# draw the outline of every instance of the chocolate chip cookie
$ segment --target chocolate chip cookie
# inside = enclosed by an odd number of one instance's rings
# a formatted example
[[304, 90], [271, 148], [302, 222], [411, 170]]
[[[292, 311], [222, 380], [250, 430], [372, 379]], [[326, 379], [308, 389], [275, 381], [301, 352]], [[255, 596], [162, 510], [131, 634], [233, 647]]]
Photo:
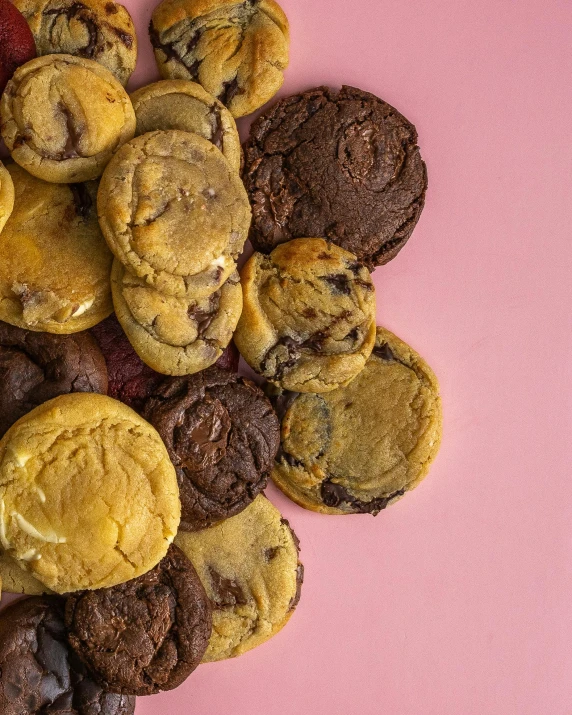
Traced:
[[57, 593], [112, 586], [145, 573], [163, 558], [178, 528], [180, 517], [180, 504], [176, 474], [162, 441], [156, 431], [130, 408], [108, 397], [96, 394], [76, 393], [57, 397], [36, 408], [10, 428], [0, 442], [0, 541], [2, 548], [25, 570]]
[[213, 608], [213, 630], [203, 662], [216, 661], [237, 656], [263, 643], [277, 633], [288, 621], [299, 601], [303, 577], [303, 567], [299, 560], [299, 541], [286, 520], [282, 518], [279, 511], [263, 495], [259, 495], [246, 509], [239, 514], [212, 527], [195, 533], [178, 532], [176, 543], [192, 561], [202, 581]]
[[167, 554], [154, 569], [135, 579], [111, 588], [80, 592], [66, 597], [65, 620], [70, 644], [98, 683], [107, 690], [134, 695], [149, 695], [175, 688], [183, 682], [200, 663], [208, 645], [212, 624], [210, 603], [198, 575], [190, 561], [180, 549], [171, 544]]
[[9, 173], [2, 163], [0, 161], [0, 233], [12, 212], [14, 204], [14, 188], [12, 179]]
[[305, 392], [325, 392], [346, 384], [360, 372], [371, 352], [375, 339], [375, 302], [374, 287], [367, 269], [352, 254], [322, 239], [305, 238], [280, 245], [268, 256], [256, 252], [244, 266], [241, 273], [244, 301], [243, 312], [234, 337], [237, 347], [248, 364], [267, 379], [287, 389]]
[[217, 97], [237, 117], [252, 113], [275, 95], [283, 83], [283, 73], [289, 62], [289, 31], [288, 20], [279, 5], [273, 0], [164, 0], [153, 13], [150, 29], [150, 35], [161, 77], [197, 81], [212, 95]]
[[418, 220], [424, 205], [427, 182], [426, 167], [420, 156], [415, 127], [396, 110], [378, 97], [359, 89], [344, 87], [339, 91], [322, 87], [280, 101], [252, 125], [250, 138], [245, 145], [244, 181], [253, 207], [253, 224], [250, 238], [256, 250], [269, 253], [276, 245], [294, 238], [309, 236], [325, 237], [354, 254], [371, 269], [392, 259], [406, 243]]
[[108, 382], [105, 360], [94, 338], [85, 332], [64, 336], [28, 331], [0, 322], [0, 421], [0, 437], [4, 434], [15, 421], [42, 403], [56, 396], [73, 392], [94, 392], [106, 394]]
[[0, 104], [0, 115], [2, 136], [14, 160], [30, 173], [41, 179], [57, 183], [82, 182], [98, 178], [114, 152], [135, 134], [135, 116], [129, 97], [122, 86], [109, 71], [95, 61], [67, 55], [48, 55], [30, 61], [18, 69], [4, 91]]
[[248, 506], [265, 487], [279, 444], [279, 424], [270, 404], [260, 389], [249, 381], [214, 367], [191, 377], [166, 381], [147, 402], [143, 414], [162, 436], [177, 473], [182, 506], [181, 529], [192, 531], [202, 529], [237, 514]]
[[233, 116], [221, 102], [207, 92], [198, 83], [182, 80], [164, 80], [144, 87], [133, 93], [131, 97], [137, 120], [136, 136], [155, 130], [181, 130], [197, 134], [213, 143], [223, 154], [233, 168], [238, 172], [241, 164], [241, 151], [240, 140]]
[[18, 601], [2, 611], [0, 615], [0, 710], [3, 715], [133, 715], [135, 708], [135, 697], [111, 693], [101, 688], [90, 678], [82, 664], [67, 644], [63, 613], [63, 601], [56, 597], [36, 597]]
[[19, 0], [14, 0], [14, 4], [26, 18], [35, 39], [38, 55], [67, 54], [96, 61], [107, 69], [125, 86], [134, 70], [137, 58], [137, 39], [132, 19], [125, 7], [111, 0]]
[[270, 389], [276, 409], [281, 419], [281, 447], [272, 476], [275, 483], [286, 495], [305, 508], [328, 514], [377, 513], [417, 486], [426, 475], [440, 447], [442, 418], [438, 383], [433, 372], [417, 353], [387, 330], [378, 327], [375, 348], [364, 369], [348, 386], [323, 395], [288, 393]]

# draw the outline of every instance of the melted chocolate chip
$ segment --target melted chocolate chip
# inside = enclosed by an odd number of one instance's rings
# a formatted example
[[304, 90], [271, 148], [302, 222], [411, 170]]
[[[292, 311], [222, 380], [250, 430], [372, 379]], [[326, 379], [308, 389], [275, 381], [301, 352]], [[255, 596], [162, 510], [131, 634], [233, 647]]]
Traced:
[[387, 343], [383, 342], [380, 346], [375, 346], [373, 350], [373, 354], [385, 361], [395, 361], [396, 359], [394, 354]]
[[[289, 336], [283, 336], [273, 347], [269, 349], [265, 357], [261, 362], [261, 371], [266, 374], [269, 363], [274, 359], [276, 362], [274, 373], [274, 379], [281, 380], [286, 370], [295, 365], [300, 355], [300, 344], [294, 339]], [[279, 348], [283, 346], [286, 350], [287, 355], [284, 360], [279, 358]]]
[[351, 295], [351, 286], [348, 278], [345, 274], [341, 273], [339, 274], [334, 274], [327, 276], [322, 276], [321, 279], [331, 285], [334, 291], [340, 294], [347, 295]]
[[248, 603], [248, 600], [239, 584], [234, 580], [225, 578], [213, 568], [209, 566], [209, 573], [212, 589], [214, 596], [214, 604], [216, 608], [232, 607], [239, 605], [244, 605]]
[[233, 80], [223, 83], [223, 88], [218, 98], [226, 107], [240, 91], [238, 80], [236, 77]]
[[217, 464], [225, 455], [231, 426], [231, 422], [228, 412], [219, 400], [206, 395], [203, 401], [196, 405], [195, 409], [186, 413], [180, 417], [173, 431], [173, 448], [177, 456], [175, 466], [191, 472], [196, 472]]
[[61, 159], [68, 159], [80, 157], [81, 155], [79, 151], [79, 143], [81, 136], [81, 132], [78, 131], [75, 125], [73, 116], [68, 107], [63, 103], [59, 103], [58, 108], [64, 116], [67, 132], [67, 137], [66, 144], [62, 153], [61, 154]]
[[119, 28], [110, 25], [112, 31], [114, 32], [127, 49], [131, 49], [133, 45], [133, 36], [130, 34], [125, 32]]
[[302, 563], [298, 563], [296, 574], [297, 587], [295, 595], [291, 601], [289, 605], [289, 611], [293, 611], [299, 603], [301, 595], [301, 590], [303, 582], [304, 576], [304, 567]]
[[85, 47], [77, 50], [76, 53], [81, 56], [90, 59], [94, 57], [97, 45], [98, 37], [98, 27], [96, 23], [92, 18], [92, 14], [87, 6], [80, 2], [75, 2], [67, 8], [57, 8], [44, 11], [43, 15], [52, 15], [59, 16], [63, 15], [68, 18], [68, 23], [73, 19], [81, 23], [86, 27], [89, 36], [88, 43]]
[[118, 9], [114, 2], [108, 2], [105, 6], [105, 10], [107, 14], [111, 15], [112, 14], [116, 14], [118, 11]]
[[210, 117], [212, 125], [211, 142], [222, 151], [223, 149], [223, 138], [224, 134], [220, 112], [216, 106], [211, 108]]
[[367, 502], [355, 498], [340, 484], [335, 483], [330, 479], [323, 481], [320, 489], [323, 503], [327, 506], [333, 508], [337, 508], [343, 503], [350, 505], [354, 513], [370, 513], [374, 515], [385, 509], [391, 500], [405, 493], [405, 489], [399, 490], [385, 497], [379, 497]]
[[280, 549], [279, 547], [273, 547], [265, 549], [264, 554], [265, 559], [268, 563], [269, 562], [275, 558], [278, 553]]
[[218, 291], [211, 296], [209, 308], [205, 310], [198, 308], [196, 305], [189, 308], [188, 313], [189, 317], [197, 323], [198, 335], [202, 337], [209, 327], [216, 316], [218, 312], [220, 301], [220, 292]]
[[93, 205], [93, 201], [85, 183], [80, 183], [76, 184], [70, 184], [69, 187], [72, 193], [76, 214], [84, 220], [89, 217]]

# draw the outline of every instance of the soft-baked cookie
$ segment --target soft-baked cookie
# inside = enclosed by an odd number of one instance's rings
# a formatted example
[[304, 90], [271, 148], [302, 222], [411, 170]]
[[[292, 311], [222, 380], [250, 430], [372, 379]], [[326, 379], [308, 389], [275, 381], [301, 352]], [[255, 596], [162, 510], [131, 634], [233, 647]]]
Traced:
[[18, 11], [10, 0], [0, 0], [0, 96], [17, 67], [36, 57], [36, 48], [33, 36], [23, 15]]
[[274, 0], [163, 0], [153, 13], [150, 29], [150, 35], [161, 77], [197, 81], [211, 94], [217, 97], [237, 117], [252, 113], [273, 97], [283, 84], [283, 72], [289, 62], [289, 24], [284, 12]]
[[197, 134], [213, 143], [223, 154], [233, 168], [238, 172], [241, 164], [241, 149], [240, 140], [233, 116], [217, 99], [204, 90], [200, 84], [184, 80], [163, 80], [139, 89], [130, 96], [136, 116], [136, 136], [157, 130], [180, 130]]
[[0, 321], [0, 438], [15, 421], [42, 403], [59, 395], [75, 392], [95, 392], [106, 394], [108, 384], [106, 362], [94, 338], [86, 332], [63, 336], [24, 330]]
[[255, 384], [214, 366], [191, 377], [165, 381], [147, 401], [142, 415], [158, 430], [166, 446], [177, 473], [182, 507], [180, 528], [189, 531], [202, 529], [237, 514], [248, 506], [265, 487], [280, 443], [279, 422], [268, 400]]
[[7, 593], [31, 595], [39, 595], [52, 593], [48, 588], [28, 572], [21, 569], [16, 560], [6, 553], [0, 553], [0, 577], [2, 580], [2, 590]]
[[277, 633], [288, 621], [299, 601], [304, 569], [298, 559], [299, 541], [287, 522], [267, 498], [260, 494], [243, 512], [208, 529], [193, 533], [179, 532], [175, 542], [186, 554], [194, 564], [213, 606], [213, 630], [203, 662], [211, 662], [237, 656], [261, 644]]
[[110, 72], [95, 61], [66, 55], [49, 55], [32, 60], [18, 69], [4, 91], [0, 104], [0, 115], [2, 136], [14, 160], [31, 174], [47, 181], [59, 183], [82, 182], [98, 178], [113, 154], [120, 146], [133, 137], [135, 129], [135, 116], [129, 97], [121, 85]]
[[375, 302], [374, 287], [367, 269], [350, 253], [322, 239], [296, 239], [279, 246], [268, 256], [256, 252], [241, 270], [244, 301], [243, 312], [234, 337], [237, 347], [249, 365], [269, 380], [289, 390], [305, 392], [325, 392], [346, 384], [360, 372], [371, 352], [375, 339]]
[[126, 85], [135, 68], [137, 57], [137, 39], [132, 19], [125, 7], [111, 0], [20, 0], [12, 0], [26, 18], [35, 38], [38, 55], [61, 54], [68, 54], [96, 61], [110, 71], [122, 85]]
[[130, 272], [144, 279], [151, 285], [166, 294], [184, 296], [189, 293], [186, 278], [210, 269], [225, 251], [236, 257], [244, 246], [250, 223], [250, 209], [247, 196], [240, 179], [219, 150], [209, 141], [197, 135], [177, 130], [151, 132], [134, 139], [119, 150], [107, 166], [99, 186], [98, 209], [101, 227], [111, 250]]
[[171, 545], [167, 554], [154, 569], [135, 579], [111, 588], [70, 594], [66, 599], [65, 618], [69, 643], [85, 664], [93, 677], [104, 689], [135, 695], [149, 695], [175, 688], [183, 682], [200, 663], [208, 645], [212, 624], [210, 603], [200, 579], [191, 562], [178, 547]]
[[427, 185], [426, 167], [420, 156], [415, 127], [391, 106], [372, 94], [347, 86], [338, 91], [323, 87], [281, 100], [252, 125], [250, 138], [245, 145], [245, 166], [243, 176], [253, 209], [253, 224], [250, 238], [256, 250], [269, 253], [276, 245], [296, 237], [323, 236], [353, 253], [371, 269], [392, 259], [404, 245], [414, 229], [423, 207]]
[[442, 424], [442, 414], [438, 383], [433, 372], [417, 353], [387, 330], [378, 327], [375, 348], [364, 369], [349, 385], [324, 395], [286, 393], [270, 389], [269, 393], [275, 392], [274, 403], [281, 420], [281, 447], [272, 476], [275, 483], [286, 495], [305, 508], [329, 514], [371, 513], [375, 515], [419, 484], [426, 475], [440, 445]]
[[63, 600], [57, 597], [36, 598], [17, 601], [0, 613], [0, 712], [4, 715], [133, 715], [135, 708], [135, 697], [107, 692], [101, 688], [90, 678], [81, 662], [67, 644], [64, 622]]
[[44, 584], [58, 593], [112, 586], [145, 573], [163, 558], [179, 526], [180, 506], [176, 474], [160, 437], [152, 427], [128, 407], [108, 397], [96, 394], [75, 393], [57, 397], [36, 408], [10, 428], [0, 442], [0, 541], [3, 549]]
[[112, 313], [112, 305], [109, 274], [111, 269], [112, 258], [98, 224], [96, 212], [96, 183], [61, 185], [41, 181], [14, 164], [7, 166], [14, 182], [15, 192], [14, 209], [3, 230], [0, 239], [0, 319], [22, 328], [53, 333], [73, 333], [87, 329]]
[[112, 274], [112, 291], [116, 315], [134, 349], [145, 363], [158, 372], [170, 375], [184, 375], [198, 372], [214, 364], [231, 340], [242, 310], [242, 291], [238, 273], [234, 273], [219, 290], [208, 297], [197, 301], [166, 295], [149, 286], [144, 280], [131, 274], [115, 259]]
[[15, 194], [14, 189], [13, 182], [9, 172], [0, 161], [0, 233], [13, 210]]

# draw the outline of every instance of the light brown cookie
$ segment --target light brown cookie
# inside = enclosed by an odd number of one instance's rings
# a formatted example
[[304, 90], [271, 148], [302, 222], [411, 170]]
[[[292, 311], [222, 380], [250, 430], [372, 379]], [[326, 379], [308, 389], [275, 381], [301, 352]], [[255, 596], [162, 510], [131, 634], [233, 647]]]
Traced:
[[0, 161], [0, 233], [13, 210], [15, 193], [12, 178], [4, 165]]
[[39, 595], [53, 593], [50, 590], [30, 573], [21, 569], [15, 559], [5, 553], [0, 554], [0, 577], [2, 581], [2, 590], [7, 593], [31, 595]]

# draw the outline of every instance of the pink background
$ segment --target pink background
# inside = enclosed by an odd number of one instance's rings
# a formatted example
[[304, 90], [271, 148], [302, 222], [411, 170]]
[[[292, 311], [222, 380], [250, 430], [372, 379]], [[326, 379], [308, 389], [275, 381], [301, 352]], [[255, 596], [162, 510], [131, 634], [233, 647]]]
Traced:
[[[137, 715], [374, 715], [570, 715], [572, 711], [572, 473], [564, 452], [572, 438], [571, 212], [572, 166], [572, 2], [559, 0], [281, 0], [291, 22], [291, 60], [283, 95], [322, 84], [350, 84], [372, 91], [394, 105], [416, 124], [430, 180], [426, 207], [410, 242], [394, 262], [376, 271], [379, 320], [420, 351], [440, 377], [445, 413], [445, 443], [429, 477], [414, 493], [378, 516], [326, 517], [300, 509], [271, 488], [267, 492], [292, 523], [300, 537], [306, 574], [301, 603], [290, 623], [274, 640], [236, 660], [202, 666], [175, 692], [138, 700]], [[138, 27], [141, 51], [133, 88], [157, 78], [146, 30], [154, 2], [126, 0]]]

